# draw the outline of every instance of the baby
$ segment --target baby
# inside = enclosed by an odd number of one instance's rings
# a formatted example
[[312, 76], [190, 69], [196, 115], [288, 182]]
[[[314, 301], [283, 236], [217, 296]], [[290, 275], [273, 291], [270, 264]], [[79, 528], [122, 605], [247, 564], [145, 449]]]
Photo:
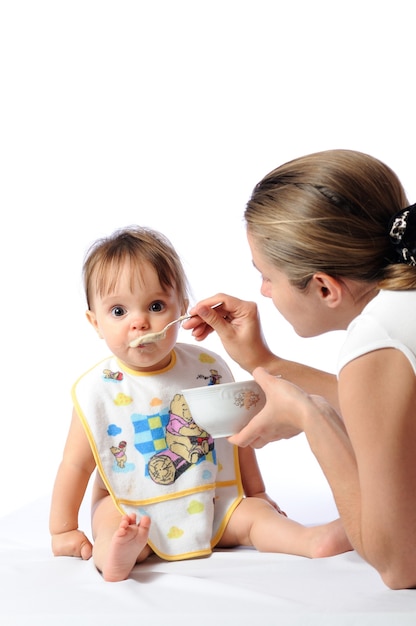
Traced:
[[[351, 549], [339, 519], [321, 526], [305, 527], [289, 519], [267, 495], [252, 448], [238, 449], [224, 438], [215, 440], [195, 423], [180, 389], [212, 384], [212, 370], [216, 371], [215, 384], [233, 381], [230, 369], [220, 356], [194, 345], [177, 343], [178, 324], [171, 326], [162, 340], [140, 344], [140, 337], [161, 330], [171, 321], [186, 313], [188, 306], [187, 282], [180, 259], [168, 240], [159, 233], [146, 228], [130, 227], [96, 242], [88, 252], [83, 268], [88, 321], [107, 345], [111, 354], [79, 378], [72, 390], [74, 410], [61, 464], [56, 479], [51, 503], [50, 526], [53, 554], [92, 558], [106, 581], [126, 580], [135, 565], [154, 553], [169, 561], [209, 555], [214, 547], [252, 546], [261, 551], [282, 552], [313, 557], [329, 556]], [[94, 545], [78, 527], [78, 514], [91, 474], [97, 468], [92, 495], [92, 530]]]

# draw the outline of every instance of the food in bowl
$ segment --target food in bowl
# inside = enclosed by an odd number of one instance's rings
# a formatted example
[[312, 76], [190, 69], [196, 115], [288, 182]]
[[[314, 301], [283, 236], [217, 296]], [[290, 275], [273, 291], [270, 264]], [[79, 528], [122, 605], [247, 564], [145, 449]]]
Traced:
[[187, 389], [181, 390], [187, 403], [194, 421], [199, 427], [205, 429], [213, 438], [228, 437], [238, 432], [264, 407], [266, 400], [263, 390], [254, 380], [246, 380]]

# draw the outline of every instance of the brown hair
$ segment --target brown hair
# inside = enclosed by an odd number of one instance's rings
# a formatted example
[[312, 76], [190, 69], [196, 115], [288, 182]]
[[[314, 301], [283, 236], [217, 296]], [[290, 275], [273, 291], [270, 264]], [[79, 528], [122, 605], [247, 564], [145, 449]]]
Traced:
[[129, 259], [131, 266], [131, 282], [140, 279], [141, 267], [144, 263], [148, 263], [156, 270], [161, 287], [169, 289], [175, 289], [178, 293], [178, 299], [185, 310], [188, 305], [188, 284], [181, 261], [170, 241], [162, 234], [150, 228], [135, 226], [118, 230], [108, 237], [97, 240], [88, 250], [83, 265], [84, 288], [88, 306], [90, 309], [92, 280], [94, 280], [96, 289], [99, 294], [110, 292], [115, 288], [123, 262]]
[[382, 289], [416, 289], [416, 268], [394, 262], [389, 234], [389, 224], [392, 216], [408, 204], [405, 192], [396, 174], [382, 162], [366, 154], [349, 150], [331, 150], [316, 153], [293, 160], [270, 172], [257, 184], [247, 205], [244, 215], [248, 231], [269, 261], [285, 272], [293, 284], [304, 290], [315, 272], [321, 271], [338, 278], [346, 277], [360, 281], [377, 282]]

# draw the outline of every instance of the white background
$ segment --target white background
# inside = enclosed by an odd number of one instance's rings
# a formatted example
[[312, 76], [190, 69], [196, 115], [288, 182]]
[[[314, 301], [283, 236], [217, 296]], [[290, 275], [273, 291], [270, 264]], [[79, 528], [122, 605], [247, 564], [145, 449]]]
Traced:
[[[280, 355], [333, 371], [342, 332], [310, 340], [300, 340], [259, 292], [260, 278], [252, 267], [242, 217], [251, 190], [263, 175], [286, 160], [317, 150], [344, 147], [371, 153], [389, 164], [400, 176], [412, 202], [416, 201], [415, 160], [415, 55], [413, 5], [407, 0], [274, 0], [223, 0], [83, 1], [1, 0], [0, 5], [0, 96], [1, 316], [1, 399], [2, 467], [0, 513], [11, 511], [31, 500], [49, 497], [63, 447], [71, 413], [70, 388], [76, 377], [108, 352], [85, 320], [80, 271], [84, 255], [93, 240], [134, 222], [164, 231], [181, 255], [196, 299], [222, 291], [258, 301], [268, 342]], [[294, 518], [311, 523], [336, 515], [327, 485], [301, 436], [295, 440], [271, 445], [258, 454], [269, 491]], [[223, 353], [214, 337], [205, 345]], [[234, 366], [236, 378], [246, 376]]]

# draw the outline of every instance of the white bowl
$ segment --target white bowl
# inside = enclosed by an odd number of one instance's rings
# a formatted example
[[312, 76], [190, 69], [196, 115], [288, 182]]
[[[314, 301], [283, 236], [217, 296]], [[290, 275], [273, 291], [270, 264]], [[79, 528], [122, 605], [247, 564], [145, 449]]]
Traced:
[[259, 385], [253, 380], [247, 380], [186, 389], [182, 390], [194, 422], [209, 433], [214, 438], [227, 437], [239, 432], [264, 406], [266, 401], [265, 394]]

